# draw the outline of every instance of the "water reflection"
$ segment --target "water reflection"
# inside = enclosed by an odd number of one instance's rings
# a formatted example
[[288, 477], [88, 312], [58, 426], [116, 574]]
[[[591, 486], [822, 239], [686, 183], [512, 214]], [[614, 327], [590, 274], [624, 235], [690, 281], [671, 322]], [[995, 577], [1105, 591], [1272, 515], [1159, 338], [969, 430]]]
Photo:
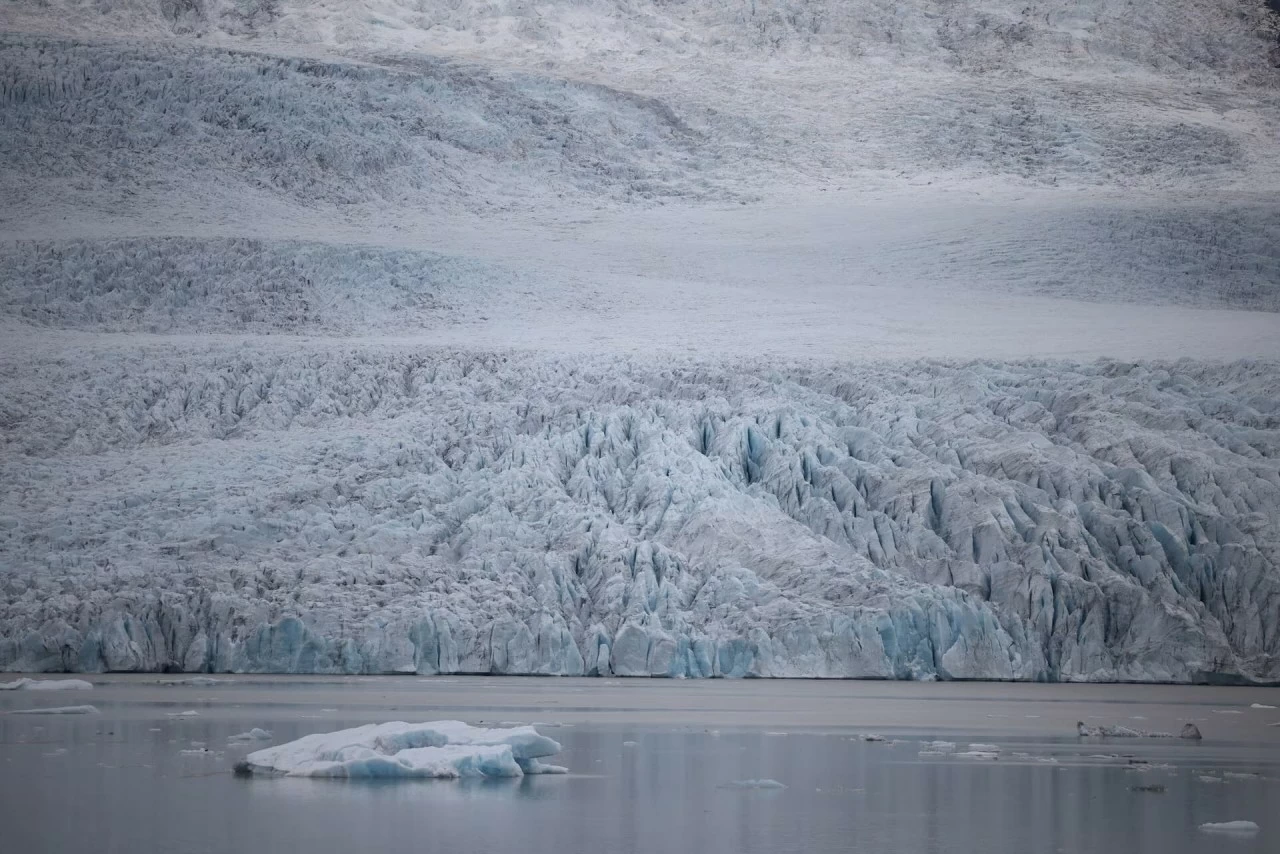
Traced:
[[[225, 738], [262, 720], [113, 720], [101, 719], [38, 722], [0, 717], [0, 822], [8, 835], [6, 852], [84, 852], [302, 850], [527, 851], [560, 854], [622, 852], [972, 852], [1031, 854], [1070, 852], [1193, 852], [1229, 845], [1234, 852], [1280, 850], [1280, 835], [1269, 820], [1280, 798], [1280, 783], [1244, 780], [1212, 786], [1197, 781], [1205, 767], [1222, 767], [1222, 754], [1181, 745], [1142, 745], [1144, 755], [1174, 764], [1172, 770], [1132, 771], [1127, 762], [1087, 759], [1087, 755], [1115, 748], [1081, 745], [1077, 739], [1005, 744], [1006, 758], [994, 763], [920, 758], [915, 740], [894, 745], [869, 744], [838, 735], [723, 733], [585, 727], [550, 730], [566, 746], [560, 760], [576, 773], [502, 781], [339, 782], [286, 779], [236, 779], [226, 771], [248, 748], [229, 748]], [[1252, 819], [1264, 826], [1256, 837], [1211, 841], [1195, 831], [1201, 822]], [[786, 783], [783, 790], [724, 789], [731, 781], [766, 778]], [[316, 729], [315, 722], [277, 721], [273, 728], [282, 740]], [[1061, 755], [1059, 764], [1010, 761], [1009, 750]], [[1234, 768], [1280, 778], [1280, 772], [1259, 754], [1252, 765], [1238, 761]], [[221, 757], [185, 756], [191, 742], [203, 742]], [[1155, 781], [1167, 787], [1164, 794], [1134, 792], [1131, 787]], [[68, 748], [66, 755], [47, 757], [52, 742]]]

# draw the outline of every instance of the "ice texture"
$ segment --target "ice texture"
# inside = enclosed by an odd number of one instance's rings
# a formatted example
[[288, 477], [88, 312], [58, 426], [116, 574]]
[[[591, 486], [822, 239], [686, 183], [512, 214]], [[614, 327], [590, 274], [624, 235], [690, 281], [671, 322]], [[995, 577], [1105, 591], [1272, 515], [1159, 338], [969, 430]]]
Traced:
[[559, 357], [515, 360], [475, 353], [426, 353], [364, 345], [348, 349], [103, 351], [85, 364], [23, 354], [23, 371], [0, 375], [6, 434], [0, 464], [5, 481], [33, 486], [0, 494], [0, 541], [5, 559], [0, 612], [0, 668], [23, 671], [611, 674], [633, 676], [775, 676], [1196, 681], [1211, 672], [1265, 680], [1280, 677], [1280, 387], [1273, 366], [1247, 363], [939, 363], [868, 367]]
[[305, 777], [366, 778], [422, 777], [429, 778], [484, 777], [518, 777], [524, 774], [565, 773], [565, 768], [542, 764], [539, 759], [559, 753], [561, 746], [528, 726], [500, 729], [473, 727], [457, 720], [414, 724], [398, 722], [374, 724], [334, 732], [309, 735], [288, 743], [256, 751], [245, 758], [245, 768], [253, 773]]
[[[1012, 0], [900, 0], [634, 0], [495, 4], [482, 0], [379, 0], [376, 20], [361, 3], [109, 0], [7, 0], [0, 48], [0, 516], [0, 669], [28, 672], [493, 673], [612, 676], [1197, 681], [1280, 680], [1280, 216], [1274, 19], [1259, 1], [1138, 0], [1043, 11]], [[1272, 359], [1226, 363], [1158, 362], [1157, 355]]]
[[34, 679], [23, 677], [15, 681], [6, 683], [0, 683], [0, 690], [52, 691], [75, 690], [89, 690], [93, 689], [93, 684], [84, 680], [72, 679], [48, 680]]

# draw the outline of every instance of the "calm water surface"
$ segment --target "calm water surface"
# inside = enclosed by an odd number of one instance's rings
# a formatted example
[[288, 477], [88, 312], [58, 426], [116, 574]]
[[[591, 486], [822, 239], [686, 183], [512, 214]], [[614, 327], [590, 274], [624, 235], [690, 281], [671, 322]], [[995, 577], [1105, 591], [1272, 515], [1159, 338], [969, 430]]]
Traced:
[[[94, 716], [0, 715], [0, 849], [9, 854], [36, 852], [460, 851], [553, 854], [616, 852], [1018, 852], [1280, 852], [1280, 753], [1276, 741], [1278, 712], [1254, 709], [1252, 703], [1274, 703], [1277, 691], [1114, 688], [1043, 686], [936, 685], [902, 689], [877, 683], [728, 683], [689, 690], [666, 683], [595, 684], [566, 680], [241, 681], [224, 685], [169, 687], [91, 677], [103, 683], [90, 692], [0, 694], [0, 710], [93, 702], [102, 712]], [[367, 783], [233, 777], [229, 768], [248, 748], [228, 747], [226, 737], [257, 725], [271, 730], [279, 741], [379, 720], [432, 720], [445, 716], [486, 723], [546, 721], [540, 730], [562, 742], [571, 775], [496, 782], [430, 781]], [[1078, 739], [1061, 727], [1074, 716], [1153, 729], [1183, 719], [1201, 721], [1205, 742]], [[999, 762], [921, 757], [919, 741], [935, 736], [964, 745], [968, 740], [999, 744]], [[853, 736], [866, 727], [794, 725], [815, 715], [857, 720], [860, 708], [897, 744], [866, 743]], [[1255, 820], [1262, 830], [1253, 836], [1206, 835], [1198, 824], [1237, 819]], [[742, 724], [732, 707], [749, 716], [753, 698], [776, 711], [765, 725]], [[785, 790], [726, 789], [735, 780], [777, 779]], [[702, 717], [722, 705], [726, 726], [710, 727]], [[1151, 783], [1165, 786], [1163, 794], [1133, 790]], [[183, 754], [202, 742], [212, 755]], [[197, 718], [169, 717], [188, 708], [201, 712]]]

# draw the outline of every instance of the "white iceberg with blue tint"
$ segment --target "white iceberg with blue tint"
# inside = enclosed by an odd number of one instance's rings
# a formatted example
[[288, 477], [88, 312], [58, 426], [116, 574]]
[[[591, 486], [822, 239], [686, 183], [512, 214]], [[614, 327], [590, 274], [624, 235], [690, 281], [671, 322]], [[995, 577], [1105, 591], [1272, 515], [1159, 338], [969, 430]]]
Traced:
[[394, 722], [368, 725], [329, 733], [312, 734], [296, 740], [250, 753], [238, 770], [254, 774], [350, 779], [397, 778], [521, 777], [525, 774], [564, 773], [567, 769], [542, 763], [538, 760], [559, 753], [562, 745], [527, 726], [501, 729], [474, 727], [459, 721], [438, 721], [425, 723]]
[[9, 683], [0, 683], [0, 690], [54, 691], [75, 690], [91, 690], [94, 686], [88, 681], [76, 679], [57, 679], [43, 680], [23, 677]]

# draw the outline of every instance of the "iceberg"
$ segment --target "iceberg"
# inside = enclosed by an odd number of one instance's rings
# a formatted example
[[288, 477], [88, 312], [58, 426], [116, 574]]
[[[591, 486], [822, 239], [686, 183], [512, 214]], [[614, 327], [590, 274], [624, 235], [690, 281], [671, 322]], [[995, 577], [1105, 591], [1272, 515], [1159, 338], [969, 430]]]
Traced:
[[228, 737], [228, 741], [235, 742], [243, 742], [261, 740], [270, 740], [272, 736], [271, 732], [263, 729], [255, 727], [248, 731], [236, 734]]
[[1193, 740], [1200, 740], [1202, 736], [1197, 726], [1193, 723], [1186, 723], [1178, 735], [1169, 732], [1138, 730], [1120, 725], [1089, 726], [1078, 721], [1077, 726], [1078, 735], [1083, 738], [1179, 738]]
[[777, 790], [786, 788], [785, 784], [772, 779], [765, 778], [763, 779], [749, 779], [732, 781], [721, 786], [721, 788], [732, 789], [756, 789]]
[[353, 779], [396, 778], [520, 777], [526, 774], [567, 773], [561, 766], [546, 765], [538, 760], [560, 753], [561, 745], [528, 726], [501, 729], [474, 727], [454, 720], [420, 723], [391, 722], [305, 736], [294, 741], [252, 752], [236, 767], [239, 774]]
[[75, 679], [47, 680], [33, 679], [24, 677], [10, 683], [0, 683], [0, 690], [54, 691], [75, 690], [89, 690], [93, 689], [93, 684], [84, 680]]
[[1199, 830], [1204, 832], [1242, 834], [1253, 834], [1259, 831], [1259, 825], [1254, 822], [1245, 820], [1237, 820], [1217, 823], [1204, 823], [1199, 826]]

